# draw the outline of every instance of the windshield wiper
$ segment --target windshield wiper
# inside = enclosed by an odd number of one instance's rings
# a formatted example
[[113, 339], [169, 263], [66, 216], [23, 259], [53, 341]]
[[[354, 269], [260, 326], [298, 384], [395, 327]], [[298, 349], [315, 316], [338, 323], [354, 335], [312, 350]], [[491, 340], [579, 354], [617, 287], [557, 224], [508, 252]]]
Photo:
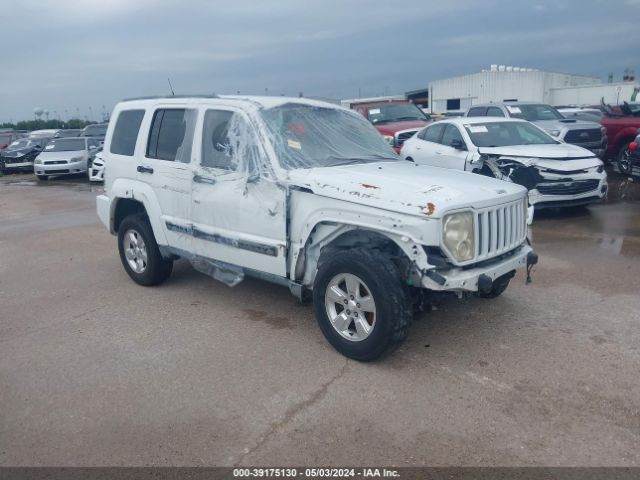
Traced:
[[332, 166], [349, 165], [361, 163], [368, 163], [387, 160], [396, 161], [399, 159], [390, 156], [378, 155], [374, 155], [369, 157], [356, 157], [358, 158], [350, 157], [342, 157], [330, 156], [326, 157], [323, 161], [324, 166], [328, 167]]
[[396, 119], [397, 121], [404, 120], [426, 120], [426, 118], [420, 118], [413, 116], [406, 116], [404, 117], [400, 117]]

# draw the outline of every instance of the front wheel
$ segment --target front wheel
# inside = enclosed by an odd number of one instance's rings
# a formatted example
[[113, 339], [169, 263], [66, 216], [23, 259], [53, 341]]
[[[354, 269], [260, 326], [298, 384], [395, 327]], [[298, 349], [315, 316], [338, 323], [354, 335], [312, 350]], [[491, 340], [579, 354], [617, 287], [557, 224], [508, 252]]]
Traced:
[[146, 216], [139, 214], [127, 216], [118, 227], [118, 242], [121, 261], [127, 274], [137, 283], [144, 286], [150, 286], [157, 285], [163, 282], [170, 276], [173, 266], [173, 261], [162, 258], [150, 224]]
[[617, 163], [620, 173], [627, 175], [631, 174], [631, 163], [629, 157], [629, 148], [630, 142], [626, 142], [622, 147], [619, 152], [617, 158]]
[[40, 181], [47, 181], [49, 177], [46, 175], [36, 175], [37, 179]]
[[316, 319], [324, 336], [337, 351], [350, 358], [360, 361], [372, 361], [402, 342], [407, 337], [412, 311], [407, 290], [403, 284], [399, 270], [389, 258], [365, 249], [354, 249], [334, 253], [320, 264], [313, 287], [313, 300]]

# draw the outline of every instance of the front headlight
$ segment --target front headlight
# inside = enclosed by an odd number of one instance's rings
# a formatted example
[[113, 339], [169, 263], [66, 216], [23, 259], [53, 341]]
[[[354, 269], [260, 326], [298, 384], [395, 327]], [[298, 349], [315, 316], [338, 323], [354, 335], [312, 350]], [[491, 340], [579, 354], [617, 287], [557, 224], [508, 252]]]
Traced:
[[394, 146], [395, 144], [395, 140], [394, 136], [384, 135], [383, 136], [384, 139], [389, 145]]
[[42, 159], [41, 159], [38, 157], [37, 157], [34, 162], [35, 164], [40, 165], [42, 164]]
[[474, 213], [467, 211], [446, 215], [443, 220], [443, 241], [444, 245], [453, 256], [456, 261], [461, 262], [471, 260], [474, 256], [475, 249], [474, 226]]
[[84, 157], [82, 156], [75, 156], [77, 157], [73, 157], [69, 160], [72, 162], [75, 162], [83, 160]]

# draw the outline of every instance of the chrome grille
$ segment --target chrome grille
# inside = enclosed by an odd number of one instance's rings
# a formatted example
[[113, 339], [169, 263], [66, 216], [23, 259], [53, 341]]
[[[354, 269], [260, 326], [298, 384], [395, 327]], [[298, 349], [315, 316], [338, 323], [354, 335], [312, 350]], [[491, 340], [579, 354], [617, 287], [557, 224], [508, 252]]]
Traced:
[[564, 141], [567, 143], [575, 143], [579, 144], [588, 143], [597, 143], [601, 142], [602, 138], [602, 131], [598, 128], [591, 129], [583, 129], [569, 130], [564, 137]]
[[526, 226], [525, 199], [514, 202], [480, 210], [476, 214], [476, 249], [474, 261], [480, 261], [503, 254], [521, 245], [526, 238], [527, 230]]

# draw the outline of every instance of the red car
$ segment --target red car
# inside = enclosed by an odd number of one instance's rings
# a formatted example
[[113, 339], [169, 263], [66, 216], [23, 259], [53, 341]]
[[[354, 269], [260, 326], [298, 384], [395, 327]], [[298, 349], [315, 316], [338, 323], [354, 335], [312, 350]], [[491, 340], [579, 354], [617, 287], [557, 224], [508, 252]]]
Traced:
[[357, 111], [370, 121], [397, 153], [399, 153], [404, 141], [411, 137], [419, 130], [432, 121], [431, 117], [426, 114], [411, 102], [400, 100], [390, 100], [388, 101], [383, 101], [356, 103], [351, 104], [351, 108]]
[[606, 112], [601, 121], [602, 126], [606, 129], [608, 140], [607, 156], [616, 160], [620, 171], [625, 174], [630, 174], [630, 166], [627, 158], [628, 154], [629, 146], [640, 132], [640, 105], [636, 104], [625, 104], [618, 106], [610, 106], [602, 104], [602, 109]]
[[4, 150], [12, 143], [16, 140], [25, 137], [25, 134], [17, 132], [11, 131], [7, 131], [3, 132], [0, 132], [0, 150]]

